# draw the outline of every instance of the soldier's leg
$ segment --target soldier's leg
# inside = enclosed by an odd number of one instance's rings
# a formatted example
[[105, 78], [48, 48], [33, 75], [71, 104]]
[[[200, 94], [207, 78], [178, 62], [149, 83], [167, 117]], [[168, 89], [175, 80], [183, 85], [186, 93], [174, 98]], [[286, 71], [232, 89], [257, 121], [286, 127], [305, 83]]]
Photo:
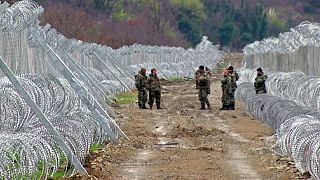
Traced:
[[227, 109], [229, 109], [231, 105], [231, 97], [232, 96], [228, 95], [227, 94], [225, 104]]
[[203, 94], [205, 102], [208, 108], [208, 109], [212, 109], [211, 108], [208, 98], [208, 94], [211, 94], [209, 93], [210, 89], [206, 89], [206, 92]]
[[148, 97], [147, 98], [148, 94], [147, 91], [143, 91], [142, 105], [141, 109], [142, 108], [143, 109], [147, 109], [146, 105], [145, 105], [147, 101]]
[[138, 102], [139, 108], [142, 108], [143, 94], [144, 93], [140, 90], [138, 90]]
[[149, 91], [149, 99], [148, 103], [150, 107], [150, 109], [152, 109], [154, 101], [155, 96], [155, 92], [153, 91]]
[[199, 99], [201, 106], [199, 110], [205, 110], [205, 91], [203, 91], [207, 89], [200, 89], [199, 92], [198, 97], [199, 95]]
[[235, 110], [235, 100], [234, 93], [233, 93], [231, 94], [230, 95], [230, 103], [229, 110]]
[[161, 91], [156, 91], [155, 96], [156, 101], [157, 109], [161, 109], [160, 105], [161, 103]]
[[228, 110], [228, 109], [230, 105], [230, 96], [227, 94], [223, 94], [222, 99], [222, 104], [223, 104], [222, 108], [219, 109], [221, 110]]

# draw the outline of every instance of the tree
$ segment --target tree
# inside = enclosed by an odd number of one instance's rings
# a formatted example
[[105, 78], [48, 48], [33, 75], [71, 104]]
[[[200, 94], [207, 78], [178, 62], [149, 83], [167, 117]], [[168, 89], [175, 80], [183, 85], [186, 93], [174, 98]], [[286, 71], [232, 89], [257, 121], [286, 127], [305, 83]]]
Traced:
[[220, 29], [220, 39], [221, 45], [230, 46], [232, 42], [233, 36], [234, 38], [234, 33], [235, 33], [237, 28], [236, 28], [235, 24], [231, 21], [227, 21], [229, 20], [225, 21]]
[[197, 45], [201, 40], [202, 34], [201, 27], [201, 23], [206, 19], [206, 15], [204, 6], [201, 0], [170, 0], [171, 4], [175, 7], [176, 7], [178, 16], [178, 28], [181, 33], [185, 34], [187, 39], [190, 41], [193, 46]]

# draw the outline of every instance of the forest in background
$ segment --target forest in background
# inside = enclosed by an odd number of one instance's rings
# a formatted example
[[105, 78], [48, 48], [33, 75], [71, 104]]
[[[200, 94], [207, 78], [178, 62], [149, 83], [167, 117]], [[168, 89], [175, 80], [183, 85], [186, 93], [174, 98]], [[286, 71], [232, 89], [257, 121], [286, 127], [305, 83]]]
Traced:
[[[43, 24], [49, 23], [56, 29], [68, 38], [74, 38], [90, 42], [95, 42], [115, 48], [136, 43], [140, 44], [173, 46], [192, 47], [199, 43], [203, 35], [208, 36], [210, 41], [216, 44], [238, 50], [247, 44], [271, 36], [277, 36], [281, 32], [288, 31], [290, 27], [294, 27], [303, 21], [319, 22], [320, 18], [320, 0], [34, 0], [45, 8], [45, 12], [41, 20]], [[6, 0], [10, 3], [16, 2], [16, 0]]]

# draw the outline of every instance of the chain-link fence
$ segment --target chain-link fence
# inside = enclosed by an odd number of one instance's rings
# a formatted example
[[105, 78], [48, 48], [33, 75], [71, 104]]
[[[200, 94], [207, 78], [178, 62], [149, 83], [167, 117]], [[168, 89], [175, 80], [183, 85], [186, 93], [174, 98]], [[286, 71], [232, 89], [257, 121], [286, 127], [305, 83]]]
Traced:
[[202, 42], [194, 49], [185, 49], [177, 47], [160, 47], [140, 45], [126, 46], [116, 50], [103, 45], [83, 42], [75, 39], [67, 39], [48, 24], [43, 27], [39, 25], [39, 18], [43, 12], [43, 8], [32, 1], [24, 0], [10, 6], [5, 2], [0, 5], [0, 92], [0, 179], [43, 179], [58, 172], [62, 173], [67, 176], [71, 175], [77, 170], [83, 174], [88, 174], [81, 164], [93, 145], [108, 141], [117, 141], [120, 137], [127, 138], [116, 123], [116, 115], [109, 106], [116, 93], [131, 91], [134, 87], [134, 76], [141, 67], [158, 69], [160, 77], [169, 80], [173, 78], [193, 78], [194, 72], [199, 65], [203, 65], [213, 68], [222, 59], [222, 55], [217, 46], [213, 45], [204, 37]]

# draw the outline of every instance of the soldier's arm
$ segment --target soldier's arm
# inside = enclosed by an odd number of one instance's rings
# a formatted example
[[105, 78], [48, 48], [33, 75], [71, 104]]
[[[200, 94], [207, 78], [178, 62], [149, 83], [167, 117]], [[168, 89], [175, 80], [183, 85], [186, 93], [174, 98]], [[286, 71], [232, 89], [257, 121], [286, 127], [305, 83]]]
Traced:
[[146, 90], [147, 88], [149, 91], [149, 85], [150, 81], [148, 77], [145, 83]]
[[239, 74], [235, 71], [236, 82], [237, 81], [239, 80]]
[[257, 88], [257, 78], [255, 78], [254, 87]]
[[224, 85], [225, 84], [227, 84], [227, 78], [226, 77], [222, 77], [220, 81], [222, 82], [220, 83]]
[[135, 86], [138, 90], [140, 87], [140, 83], [138, 75], [135, 77]]
[[264, 75], [264, 78], [262, 79], [267, 80], [268, 76], [267, 78], [267, 75]]

